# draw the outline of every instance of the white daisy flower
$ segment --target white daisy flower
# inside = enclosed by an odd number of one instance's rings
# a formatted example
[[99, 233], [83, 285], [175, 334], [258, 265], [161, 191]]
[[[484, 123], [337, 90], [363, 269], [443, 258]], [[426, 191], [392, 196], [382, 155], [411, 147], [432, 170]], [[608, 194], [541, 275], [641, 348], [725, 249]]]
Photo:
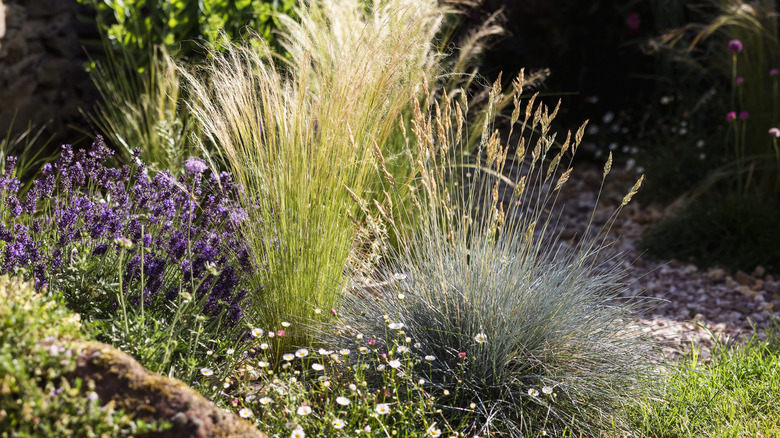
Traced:
[[338, 351], [342, 355], [348, 355], [352, 352], [348, 349], [345, 348]]
[[409, 351], [408, 347], [401, 345], [396, 348], [396, 351], [399, 353], [406, 353]]
[[290, 353], [286, 353], [281, 357], [286, 361], [292, 361], [295, 357], [295, 355]]
[[266, 350], [270, 348], [270, 345], [267, 343], [262, 343], [260, 346], [260, 347], [262, 350]]
[[258, 364], [258, 366], [262, 368], [266, 368], [270, 365], [269, 362], [265, 361], [259, 361]]
[[327, 356], [333, 353], [333, 351], [332, 350], [328, 350], [321, 348], [318, 351], [319, 354], [323, 356]]
[[268, 397], [263, 397], [258, 400], [261, 405], [267, 405], [271, 403], [273, 401]]
[[336, 429], [342, 429], [347, 424], [342, 420], [337, 418], [333, 420], [332, 421], [332, 426]]
[[303, 348], [296, 351], [295, 354], [296, 357], [301, 358], [306, 357], [309, 353], [309, 351], [307, 349]]
[[386, 415], [390, 413], [391, 412], [389, 404], [385, 403], [381, 403], [383, 404], [378, 404], [375, 408], [375, 412], [380, 415]]
[[251, 410], [247, 408], [244, 408], [239, 411], [239, 416], [242, 418], [248, 418], [252, 416], [253, 414]]
[[291, 432], [291, 438], [304, 438], [307, 436], [306, 435], [302, 428], [298, 427]]
[[341, 396], [336, 398], [336, 401], [339, 405], [344, 406], [348, 406], [351, 402], [348, 398]]
[[296, 412], [298, 415], [305, 416], [311, 414], [312, 410], [311, 407], [307, 406], [301, 406], [297, 408]]
[[311, 365], [311, 368], [316, 371], [321, 371], [325, 369], [324, 365], [317, 363], [315, 363]]
[[553, 393], [553, 388], [549, 386], [545, 386], [542, 388], [542, 392], [547, 395], [549, 395]]
[[200, 369], [201, 374], [207, 377], [212, 376], [214, 373], [215, 372], [211, 369], [205, 367]]
[[538, 397], [539, 393], [539, 391], [534, 388], [529, 388], [528, 393], [528, 395], [534, 397]]
[[290, 430], [294, 429], [297, 425], [296, 423], [292, 422], [286, 422], [285, 424], [285, 428], [289, 430]]
[[487, 335], [483, 333], [479, 333], [474, 338], [477, 343], [483, 343], [487, 341]]
[[395, 330], [399, 330], [403, 328], [404, 326], [404, 324], [400, 322], [395, 322], [397, 323], [392, 323], [388, 324], [388, 327], [391, 329]]
[[283, 327], [289, 327], [291, 324], [288, 322], [285, 321], [281, 322], [281, 324]]
[[391, 368], [396, 369], [400, 367], [401, 366], [401, 362], [398, 360], [392, 360], [388, 362], [388, 364]]
[[263, 336], [264, 332], [264, 330], [260, 328], [253, 328], [251, 332], [251, 335], [254, 337], [259, 337]]
[[425, 360], [429, 361], [433, 361], [437, 358], [435, 356], [431, 355], [426, 355], [424, 358]]

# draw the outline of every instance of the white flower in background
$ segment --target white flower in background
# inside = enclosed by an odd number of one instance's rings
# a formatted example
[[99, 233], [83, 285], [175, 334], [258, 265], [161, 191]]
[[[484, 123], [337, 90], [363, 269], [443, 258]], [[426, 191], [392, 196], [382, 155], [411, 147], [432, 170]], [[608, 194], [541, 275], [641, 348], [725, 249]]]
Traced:
[[348, 398], [341, 396], [336, 398], [336, 401], [339, 405], [344, 406], [348, 406], [351, 402]]
[[553, 393], [553, 388], [549, 386], [545, 386], [542, 388], [542, 392], [547, 395], [549, 395]]
[[406, 274], [400, 273], [394, 273], [393, 276], [395, 280], [401, 281], [406, 279], [407, 278]]
[[396, 322], [398, 323], [392, 323], [388, 324], [388, 327], [391, 329], [395, 330], [399, 330], [403, 328], [404, 326], [404, 324], [400, 322]]
[[437, 358], [435, 356], [431, 355], [426, 355], [424, 358], [425, 360], [429, 361], [433, 361]]
[[289, 327], [291, 324], [288, 322], [285, 321], [281, 322], [281, 324], [283, 327]]
[[400, 367], [401, 366], [401, 362], [398, 360], [392, 360], [388, 362], [388, 364], [391, 368], [396, 369]]
[[295, 357], [296, 356], [290, 353], [286, 353], [281, 357], [286, 361], [292, 361]]
[[401, 345], [396, 348], [396, 351], [399, 353], [406, 353], [409, 351], [408, 347]]
[[348, 355], [352, 352], [348, 349], [344, 348], [345, 349], [342, 349], [338, 352], [342, 355]]
[[383, 404], [378, 404], [375, 408], [375, 412], [380, 415], [386, 415], [390, 413], [391, 412], [389, 404], [385, 403], [381, 403]]
[[259, 337], [263, 336], [264, 332], [264, 330], [260, 328], [253, 328], [251, 332], [251, 335], [254, 337]]
[[309, 353], [310, 352], [306, 349], [303, 348], [296, 351], [295, 354], [296, 357], [301, 358], [306, 357]]
[[477, 343], [483, 343], [487, 341], [487, 335], [483, 333], [479, 333], [474, 338]]
[[529, 396], [534, 397], [538, 397], [539, 395], [539, 391], [534, 388], [529, 388], [528, 393]]
[[258, 400], [261, 405], [267, 405], [271, 403], [273, 401], [268, 397], [263, 397]]
[[301, 406], [297, 408], [296, 412], [298, 415], [305, 416], [311, 414], [312, 410], [311, 407], [307, 406]]
[[294, 429], [291, 433], [291, 438], [305, 438], [306, 436], [305, 432], [303, 430], [299, 425], [298, 428]]
[[266, 368], [270, 365], [269, 362], [265, 361], [259, 361], [258, 364], [258, 366], [262, 368]]
[[324, 365], [317, 363], [315, 363], [311, 365], [311, 368], [316, 371], [321, 371], [325, 369]]
[[201, 374], [207, 377], [212, 376], [214, 373], [215, 372], [211, 369], [205, 367], [200, 369]]
[[239, 411], [239, 416], [242, 418], [248, 418], [252, 416], [253, 414], [251, 410], [247, 408], [244, 408]]
[[336, 418], [333, 420], [332, 421], [332, 426], [336, 429], [340, 429], [344, 428], [346, 424], [343, 420]]

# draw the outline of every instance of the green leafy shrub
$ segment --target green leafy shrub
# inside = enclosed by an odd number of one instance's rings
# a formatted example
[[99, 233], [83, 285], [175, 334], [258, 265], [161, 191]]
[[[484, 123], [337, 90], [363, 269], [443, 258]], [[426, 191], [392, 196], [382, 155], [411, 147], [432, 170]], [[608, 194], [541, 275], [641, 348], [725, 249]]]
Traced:
[[32, 284], [4, 274], [0, 279], [0, 437], [78, 436], [111, 437], [149, 431], [157, 428], [142, 422], [136, 422], [120, 411], [115, 410], [111, 403], [101, 407], [96, 395], [91, 389], [93, 384], [69, 379], [68, 374], [74, 370], [78, 351], [70, 347], [70, 341], [83, 337], [79, 316], [68, 311], [53, 299], [35, 291]]
[[201, 0], [196, 2], [179, 0], [79, 0], [79, 2], [93, 6], [97, 13], [98, 25], [105, 27], [105, 33], [114, 48], [138, 61], [142, 66], [147, 63], [150, 47], [162, 45], [177, 58], [199, 58], [203, 56], [198, 44], [225, 44], [224, 39], [239, 39], [248, 28], [270, 41], [274, 40], [273, 32], [278, 26], [278, 19], [275, 14], [291, 14], [296, 0]]
[[[599, 234], [590, 230], [575, 248], [554, 243], [553, 222], [544, 212], [553, 209], [557, 193], [572, 172], [566, 153], [577, 150], [585, 125], [553, 154], [554, 136], [549, 130], [556, 111], [530, 100], [522, 111], [521, 98], [523, 77], [516, 80], [512, 126], [520, 126], [518, 140], [513, 158], [490, 120], [483, 126], [481, 147], [475, 157], [465, 162], [458, 158], [458, 145], [465, 142], [462, 117], [450, 110], [458, 106], [445, 98], [435, 106], [437, 117], [420, 113], [414, 120], [411, 139], [422, 177], [418, 182], [418, 206], [422, 211], [418, 225], [377, 274], [383, 283], [355, 288], [344, 298], [336, 327], [342, 334], [322, 340], [329, 345], [351, 344], [352, 349], [373, 347], [387, 354], [368, 369], [374, 370], [400, 356], [399, 343], [424, 361], [405, 363], [402, 369], [434, 387], [444, 416], [456, 422], [466, 412], [471, 416], [465, 436], [495, 434], [507, 436], [599, 436], [599, 431], [616, 424], [628, 426], [619, 409], [652, 386], [653, 372], [648, 362], [652, 349], [630, 321], [637, 304], [619, 299], [621, 272], [603, 265], [605, 249], [599, 243]], [[495, 105], [503, 98], [497, 83], [490, 94], [490, 102]], [[637, 191], [639, 180], [622, 202], [621, 209]]]

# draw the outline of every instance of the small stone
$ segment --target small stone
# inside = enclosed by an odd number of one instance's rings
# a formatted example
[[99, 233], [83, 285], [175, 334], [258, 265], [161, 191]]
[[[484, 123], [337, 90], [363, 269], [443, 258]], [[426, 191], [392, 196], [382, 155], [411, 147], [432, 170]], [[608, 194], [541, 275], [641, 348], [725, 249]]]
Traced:
[[757, 279], [753, 284], [751, 287], [754, 291], [760, 291], [764, 290], [764, 281], [760, 279]]
[[749, 285], [755, 282], [755, 278], [740, 270], [734, 275], [734, 279], [741, 285]]
[[718, 281], [725, 279], [726, 273], [723, 269], [717, 268], [712, 268], [707, 271], [706, 275], [708, 279]]
[[755, 277], [762, 277], [765, 275], [766, 271], [766, 270], [763, 266], [759, 265], [758, 267], [757, 265], [752, 274]]

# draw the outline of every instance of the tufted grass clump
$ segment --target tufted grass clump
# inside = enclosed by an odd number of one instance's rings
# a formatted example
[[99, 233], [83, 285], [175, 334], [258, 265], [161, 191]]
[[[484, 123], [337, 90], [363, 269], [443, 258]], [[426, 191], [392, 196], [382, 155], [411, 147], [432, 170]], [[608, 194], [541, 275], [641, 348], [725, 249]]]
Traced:
[[[415, 177], [414, 165], [402, 151], [404, 144], [399, 120], [407, 121], [423, 93], [431, 86], [425, 78], [437, 78], [441, 73], [441, 57], [434, 44], [448, 8], [432, 0], [378, 0], [373, 2], [316, 0], [302, 4], [296, 12], [297, 21], [280, 17], [282, 29], [279, 39], [290, 58], [277, 59], [257, 48], [263, 44], [257, 37], [242, 46], [227, 46], [224, 51], [212, 53], [212, 61], [199, 72], [184, 72], [193, 100], [193, 114], [202, 127], [208, 144], [214, 144], [240, 185], [245, 188], [248, 200], [257, 200], [261, 208], [252, 210], [242, 232], [256, 260], [263, 262], [256, 267], [264, 286], [251, 310], [263, 324], [274, 325], [285, 319], [302, 320], [316, 318], [310, 311], [311, 307], [335, 308], [345, 279], [344, 271], [354, 269], [353, 260], [372, 262], [370, 255], [379, 253], [386, 242], [387, 224], [392, 222], [393, 206], [408, 198], [408, 182]], [[308, 343], [307, 333], [288, 333], [288, 345]], [[467, 68], [469, 55], [458, 58], [459, 68]], [[472, 50], [480, 37], [469, 41]]]
[[92, 382], [83, 382], [68, 376], [75, 368], [78, 351], [70, 346], [71, 341], [83, 337], [79, 316], [68, 311], [53, 299], [35, 291], [31, 282], [24, 282], [20, 278], [3, 275], [0, 279], [0, 437], [79, 436], [110, 437], [148, 432], [158, 429], [157, 425], [135, 420], [115, 408], [113, 402], [101, 406]]
[[[389, 255], [387, 264], [376, 275], [384, 281], [369, 287], [356, 286], [339, 309], [341, 335], [323, 335], [325, 343], [342, 343], [349, 339], [374, 337], [381, 345], [390, 345], [399, 332], [427, 360], [407, 370], [448, 395], [436, 399], [446, 418], [457, 419], [469, 412], [466, 436], [494, 433], [504, 436], [594, 436], [612, 425], [627, 426], [620, 408], [642, 394], [652, 393], [653, 372], [648, 359], [652, 349], [631, 323], [632, 312], [640, 308], [640, 302], [618, 299], [622, 287], [620, 271], [604, 263], [612, 257], [601, 239], [605, 230], [588, 230], [574, 247], [555, 242], [555, 204], [560, 189], [572, 173], [570, 157], [580, 143], [585, 125], [561, 144], [548, 129], [558, 110], [535, 104], [535, 95], [526, 104], [522, 98], [523, 74], [514, 82], [515, 106], [511, 119], [512, 128], [505, 138], [520, 138], [511, 149], [489, 119], [484, 123], [477, 155], [460, 159], [454, 152], [465, 141], [462, 112], [468, 102], [443, 100], [429, 105], [431, 112], [418, 111], [407, 141], [419, 167], [417, 206], [421, 212], [417, 230], [404, 236], [407, 243]], [[497, 82], [490, 94], [490, 105], [498, 104], [502, 94]], [[641, 178], [625, 197], [618, 211], [631, 199], [641, 183]], [[611, 158], [604, 170], [605, 178], [611, 167]]]

